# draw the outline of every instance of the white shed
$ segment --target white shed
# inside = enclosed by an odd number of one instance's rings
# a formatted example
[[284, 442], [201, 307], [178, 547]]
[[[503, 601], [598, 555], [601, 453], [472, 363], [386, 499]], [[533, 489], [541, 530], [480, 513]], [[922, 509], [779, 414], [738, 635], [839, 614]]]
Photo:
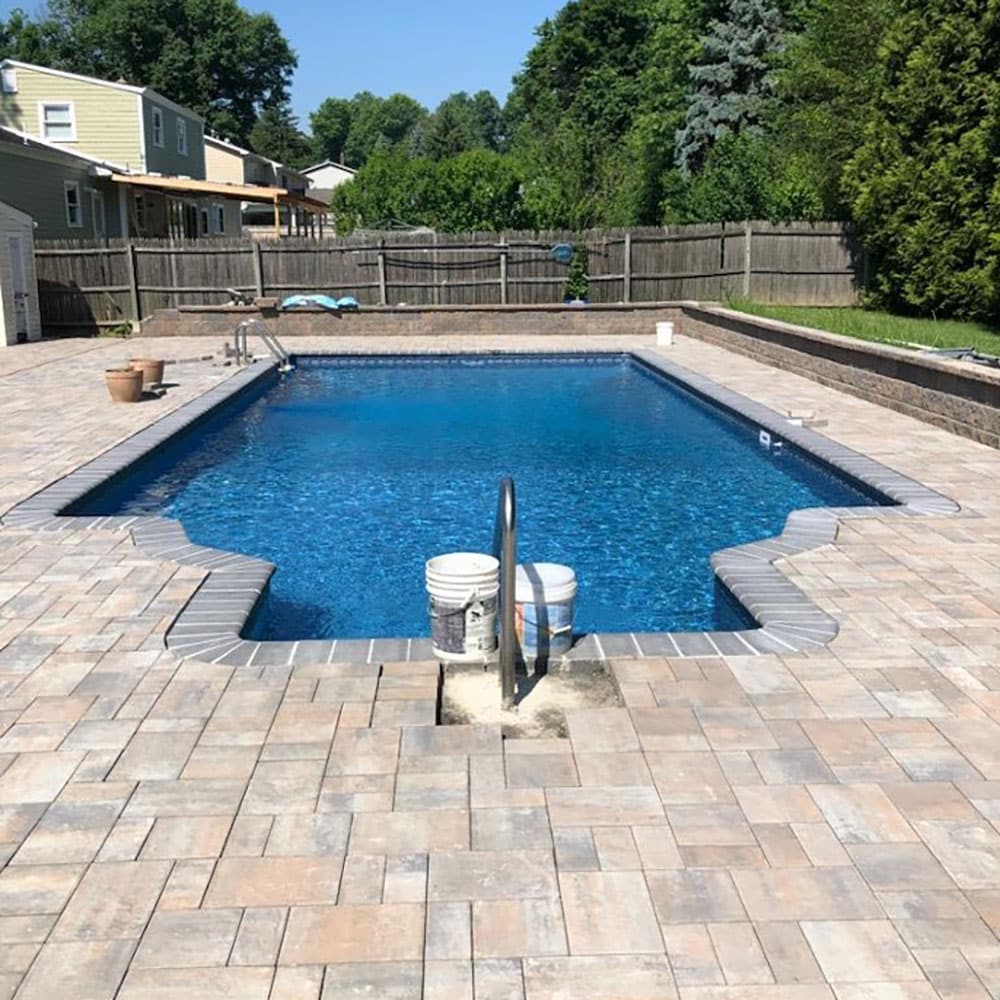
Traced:
[[0, 201], [0, 348], [30, 340], [40, 340], [41, 329], [38, 292], [34, 261], [34, 223], [31, 216]]

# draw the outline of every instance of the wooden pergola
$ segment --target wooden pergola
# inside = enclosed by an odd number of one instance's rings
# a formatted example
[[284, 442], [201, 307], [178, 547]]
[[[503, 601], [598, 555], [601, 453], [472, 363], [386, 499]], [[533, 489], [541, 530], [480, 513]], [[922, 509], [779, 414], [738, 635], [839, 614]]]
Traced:
[[213, 181], [154, 175], [120, 174], [114, 173], [110, 178], [113, 182], [138, 188], [157, 191], [167, 195], [209, 196], [242, 202], [273, 205], [275, 238], [281, 238], [281, 207], [288, 207], [287, 235], [293, 235], [293, 212], [296, 213], [296, 232], [298, 228], [297, 212], [304, 213], [314, 236], [317, 216], [319, 220], [319, 237], [323, 236], [324, 219], [330, 207], [326, 203], [286, 189], [233, 184]]

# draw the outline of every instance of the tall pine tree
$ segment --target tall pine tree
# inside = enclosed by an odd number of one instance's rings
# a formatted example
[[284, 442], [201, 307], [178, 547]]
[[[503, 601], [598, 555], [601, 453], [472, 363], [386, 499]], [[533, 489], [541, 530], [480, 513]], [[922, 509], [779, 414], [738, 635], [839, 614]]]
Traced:
[[698, 63], [690, 67], [691, 89], [685, 125], [676, 133], [675, 161], [686, 176], [698, 170], [715, 142], [728, 136], [758, 133], [767, 114], [774, 87], [772, 68], [773, 57], [781, 51], [781, 14], [778, 8], [767, 0], [729, 0], [723, 18], [712, 21], [701, 45], [702, 57]]

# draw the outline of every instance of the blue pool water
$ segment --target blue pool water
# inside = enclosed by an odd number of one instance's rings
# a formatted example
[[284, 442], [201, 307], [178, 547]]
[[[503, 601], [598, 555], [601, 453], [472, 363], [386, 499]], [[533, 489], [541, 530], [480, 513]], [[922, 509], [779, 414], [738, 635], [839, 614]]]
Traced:
[[423, 563], [434, 554], [461, 550], [490, 551], [499, 479], [514, 476], [519, 500], [519, 558], [564, 563], [576, 568], [579, 584], [576, 622], [579, 631], [713, 630], [744, 627], [747, 622], [716, 585], [708, 557], [717, 549], [775, 534], [791, 510], [808, 506], [872, 504], [874, 499], [787, 446], [778, 454], [759, 445], [757, 428], [704, 402], [624, 355], [595, 358], [302, 359], [293, 374], [245, 394], [85, 502], [87, 513], [158, 513], [181, 519], [194, 542], [265, 558], [279, 567], [251, 629], [256, 638], [282, 639], [428, 635]]

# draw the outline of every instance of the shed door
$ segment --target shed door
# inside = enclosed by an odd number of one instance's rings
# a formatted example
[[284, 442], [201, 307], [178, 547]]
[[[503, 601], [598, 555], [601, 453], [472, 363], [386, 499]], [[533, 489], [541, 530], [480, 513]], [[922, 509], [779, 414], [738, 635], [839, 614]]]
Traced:
[[16, 342], [20, 343], [28, 341], [28, 304], [29, 294], [27, 284], [27, 269], [25, 265], [23, 240], [19, 234], [9, 234], [9, 248], [12, 279]]

